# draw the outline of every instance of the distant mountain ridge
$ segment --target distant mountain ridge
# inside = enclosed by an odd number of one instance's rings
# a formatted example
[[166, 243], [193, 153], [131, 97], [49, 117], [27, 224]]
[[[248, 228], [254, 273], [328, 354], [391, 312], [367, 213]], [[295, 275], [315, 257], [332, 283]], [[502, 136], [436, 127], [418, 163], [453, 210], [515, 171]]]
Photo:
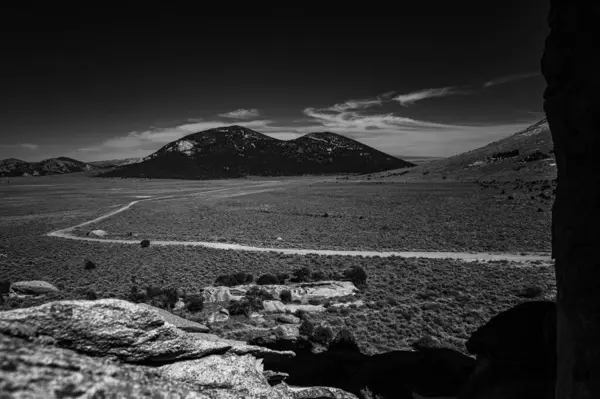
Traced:
[[384, 178], [407, 180], [440, 178], [477, 179], [510, 179], [515, 178], [552, 179], [556, 178], [556, 164], [554, 156], [551, 132], [547, 120], [543, 119], [521, 131], [476, 149], [446, 158], [425, 163], [408, 171], [400, 170], [381, 173], [371, 176], [372, 179]]
[[55, 174], [66, 174], [70, 173], [95, 170], [97, 168], [92, 165], [80, 161], [65, 157], [59, 157], [55, 158], [51, 158], [38, 162], [29, 162], [14, 158], [0, 160], [0, 176], [8, 177], [25, 176], [39, 176]]
[[87, 162], [91, 165], [100, 168], [110, 168], [122, 166], [140, 162], [144, 159], [142, 158], [127, 158], [123, 159], [118, 159], [98, 161]]
[[411, 167], [415, 165], [391, 156], [352, 139], [331, 132], [311, 133], [289, 141], [278, 140], [242, 126], [234, 125], [194, 133], [167, 144], [154, 153], [144, 158], [142, 162], [124, 166], [103, 174], [106, 177], [143, 177], [197, 179], [231, 178], [249, 175], [276, 176], [314, 174], [356, 173], [369, 173], [391, 169]]

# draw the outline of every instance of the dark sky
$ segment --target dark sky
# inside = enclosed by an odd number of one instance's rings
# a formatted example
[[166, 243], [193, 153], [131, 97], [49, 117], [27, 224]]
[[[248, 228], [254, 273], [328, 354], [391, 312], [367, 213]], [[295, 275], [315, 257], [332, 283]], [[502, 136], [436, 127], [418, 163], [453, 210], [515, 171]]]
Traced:
[[[399, 3], [398, 11], [377, 9], [382, 16], [373, 16], [363, 3], [354, 16], [340, 14], [351, 9], [350, 3], [338, 6], [349, 9], [323, 10], [320, 16], [302, 9], [251, 10], [253, 15], [229, 15], [189, 9], [157, 13], [104, 10], [23, 10], [5, 14], [2, 23], [0, 78], [0, 158], [15, 157], [33, 161], [60, 154], [83, 160], [94, 160], [144, 156], [182, 135], [221, 125], [242, 124], [278, 138], [289, 139], [311, 131], [335, 131], [394, 154], [444, 156], [468, 150], [507, 135], [541, 119], [543, 80], [538, 71], [546, 32], [547, 1], [529, 0], [496, 2], [448, 2], [422, 1], [417, 5]], [[230, 12], [241, 10], [232, 4]]]

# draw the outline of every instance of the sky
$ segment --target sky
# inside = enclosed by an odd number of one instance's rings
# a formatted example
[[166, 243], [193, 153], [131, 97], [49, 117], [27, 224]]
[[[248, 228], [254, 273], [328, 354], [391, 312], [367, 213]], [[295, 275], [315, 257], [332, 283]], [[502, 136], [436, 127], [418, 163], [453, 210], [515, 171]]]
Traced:
[[307, 133], [328, 131], [342, 134], [393, 155], [416, 156], [447, 156], [467, 151], [507, 136], [543, 119], [542, 98], [545, 82], [539, 71], [546, 33], [547, 0], [488, 2], [457, 1], [403, 3], [396, 13], [380, 8], [377, 16], [364, 7], [353, 13], [349, 5], [330, 10], [320, 9], [321, 15], [301, 8], [250, 9], [244, 14], [240, 8], [230, 6], [229, 14], [192, 9], [102, 13], [91, 10], [16, 10], [3, 13], [0, 31], [0, 159], [12, 157], [34, 162], [57, 155], [92, 161], [146, 156], [168, 143], [188, 134], [220, 126], [241, 125], [286, 141]]

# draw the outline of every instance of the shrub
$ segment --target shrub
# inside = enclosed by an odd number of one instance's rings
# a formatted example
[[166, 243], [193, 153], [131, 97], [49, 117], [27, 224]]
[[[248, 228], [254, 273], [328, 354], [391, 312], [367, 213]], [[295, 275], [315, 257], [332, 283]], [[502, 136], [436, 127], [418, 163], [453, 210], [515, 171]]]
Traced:
[[98, 297], [96, 293], [92, 290], [86, 290], [84, 293], [84, 297], [88, 300], [94, 300], [98, 299]]
[[273, 300], [274, 298], [272, 294], [265, 290], [257, 286], [253, 286], [246, 292], [245, 297], [250, 299], [252, 298], [256, 298], [262, 300]]
[[0, 295], [5, 295], [9, 294], [11, 283], [9, 280], [1, 280], [0, 283]]
[[259, 285], [271, 285], [280, 284], [279, 279], [275, 276], [271, 274], [264, 274], [257, 279], [256, 283]]
[[319, 325], [314, 328], [312, 336], [312, 340], [323, 345], [329, 345], [333, 341], [334, 335], [332, 328], [328, 326]]
[[202, 295], [193, 295], [186, 297], [185, 302], [186, 309], [187, 309], [192, 312], [202, 311], [204, 306], [204, 299]]
[[252, 305], [247, 298], [243, 298], [242, 300], [238, 301], [231, 301], [227, 307], [229, 314], [233, 316], [238, 315], [245, 315], [247, 318], [252, 312]]
[[321, 303], [322, 302], [318, 299], [314, 298], [310, 298], [308, 301], [308, 304], [313, 305], [320, 305]]
[[365, 270], [360, 266], [354, 266], [344, 272], [344, 277], [348, 279], [358, 287], [361, 286], [366, 286], [367, 279], [367, 275]]
[[289, 279], [289, 274], [285, 273], [278, 273], [277, 276], [278, 281], [279, 279], [279, 284], [285, 284], [285, 281]]
[[251, 283], [255, 280], [252, 275], [247, 273], [238, 272], [233, 274], [225, 275], [218, 276], [215, 280], [215, 285], [224, 286], [231, 286], [242, 285]]
[[[314, 323], [309, 320], [305, 318], [299, 328], [299, 333], [304, 336], [311, 337], [313, 333], [315, 328]], [[302, 319], [301, 315], [300, 314], [296, 314], [296, 316]]]
[[146, 239], [140, 242], [140, 246], [143, 248], [145, 248], [149, 247], [150, 243], [150, 241]]
[[302, 267], [293, 271], [292, 274], [293, 276], [292, 281], [299, 283], [300, 282], [308, 282], [311, 274], [310, 269], [306, 267]]
[[140, 291], [137, 285], [131, 285], [130, 288], [130, 292], [127, 297], [127, 299], [131, 302], [135, 303], [144, 302], [147, 298], [147, 297], [145, 293]]
[[323, 271], [319, 270], [311, 273], [311, 280], [316, 281], [320, 281], [327, 280], [328, 278], [328, 277]]
[[91, 270], [96, 268], [96, 267], [95, 263], [90, 260], [86, 259], [84, 262], [84, 269], [87, 270]]
[[535, 298], [540, 296], [544, 293], [544, 289], [542, 286], [538, 285], [530, 285], [523, 287], [523, 289], [517, 295], [517, 296], [530, 299]]
[[280, 300], [284, 303], [291, 303], [292, 301], [292, 295], [290, 290], [284, 290], [280, 292]]

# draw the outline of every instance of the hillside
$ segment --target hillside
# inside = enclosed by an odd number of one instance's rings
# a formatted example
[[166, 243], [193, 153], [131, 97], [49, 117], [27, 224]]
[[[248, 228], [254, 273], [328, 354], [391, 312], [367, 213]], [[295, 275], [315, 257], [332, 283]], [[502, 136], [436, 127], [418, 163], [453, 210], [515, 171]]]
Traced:
[[64, 174], [94, 170], [97, 168], [89, 164], [66, 157], [59, 157], [47, 159], [39, 162], [27, 162], [22, 160], [11, 158], [0, 161], [0, 175], [5, 177], [28, 176], [34, 176], [58, 174]]
[[279, 140], [240, 126], [234, 125], [191, 134], [168, 144], [138, 163], [124, 166], [101, 175], [105, 177], [145, 177], [195, 179], [230, 178], [252, 175], [275, 176], [314, 174], [369, 173], [414, 166], [413, 164], [391, 156], [349, 138], [329, 132], [312, 133], [290, 141]]
[[123, 159], [118, 159], [98, 161], [88, 162], [91, 165], [100, 168], [112, 168], [131, 164], [136, 163], [141, 161], [143, 159], [137, 158], [127, 158]]
[[423, 179], [451, 179], [474, 180], [483, 178], [500, 179], [511, 179], [515, 178], [528, 179], [554, 179], [556, 175], [556, 166], [554, 158], [551, 134], [547, 120], [543, 119], [524, 130], [503, 139], [470, 151], [450, 157], [425, 163], [410, 170], [387, 171], [368, 176], [372, 179], [412, 180]]

